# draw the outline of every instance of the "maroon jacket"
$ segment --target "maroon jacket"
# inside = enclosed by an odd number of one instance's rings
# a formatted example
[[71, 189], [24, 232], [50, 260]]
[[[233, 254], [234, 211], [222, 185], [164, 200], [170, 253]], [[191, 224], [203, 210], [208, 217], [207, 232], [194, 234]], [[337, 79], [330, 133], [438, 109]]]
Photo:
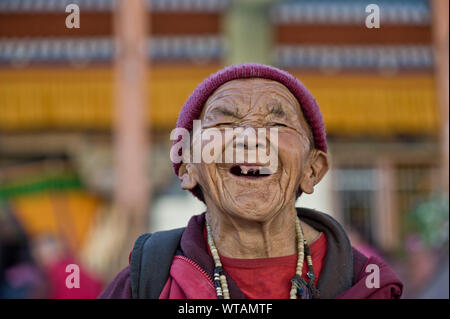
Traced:
[[[327, 239], [327, 255], [318, 282], [318, 287], [323, 299], [335, 298], [340, 299], [400, 299], [403, 289], [403, 284], [388, 265], [375, 257], [368, 258], [352, 247], [345, 232], [339, 223], [330, 216], [317, 211], [298, 207], [298, 216], [305, 222], [319, 231], [324, 233]], [[169, 277], [160, 296], [161, 299], [199, 299], [216, 298], [215, 289], [211, 280], [214, 267], [213, 261], [209, 254], [203, 235], [203, 228], [205, 220], [204, 214], [192, 216], [181, 238], [180, 247], [183, 254], [174, 257], [170, 271]], [[121, 271], [98, 298], [131, 298], [130, 271], [128, 267]], [[245, 299], [244, 295], [231, 278], [227, 276], [231, 299]], [[376, 265], [379, 270], [379, 288], [372, 287], [373, 267], [368, 265]]]

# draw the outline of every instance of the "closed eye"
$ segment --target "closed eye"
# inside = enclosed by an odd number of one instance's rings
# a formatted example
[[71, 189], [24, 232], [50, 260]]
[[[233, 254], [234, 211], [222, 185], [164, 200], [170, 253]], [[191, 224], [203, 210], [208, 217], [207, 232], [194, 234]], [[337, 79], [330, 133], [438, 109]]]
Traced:
[[233, 127], [234, 123], [230, 123], [232, 122], [228, 123], [219, 123], [214, 126], [220, 128]]
[[282, 127], [286, 127], [288, 126], [282, 123], [272, 123], [272, 126]]

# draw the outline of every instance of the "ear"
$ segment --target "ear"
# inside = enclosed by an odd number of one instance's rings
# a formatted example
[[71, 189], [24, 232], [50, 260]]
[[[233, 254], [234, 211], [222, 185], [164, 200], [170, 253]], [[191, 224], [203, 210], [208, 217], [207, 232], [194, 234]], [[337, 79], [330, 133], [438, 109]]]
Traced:
[[197, 180], [195, 172], [195, 170], [192, 163], [187, 163], [189, 164], [182, 163], [179, 169], [178, 175], [179, 181], [180, 179], [182, 189], [186, 190], [190, 190], [194, 189], [197, 185]]
[[314, 191], [314, 187], [323, 177], [329, 169], [329, 164], [328, 155], [322, 151], [314, 149], [310, 154], [309, 159], [305, 168], [304, 174], [300, 183], [300, 187], [303, 192], [311, 195]]

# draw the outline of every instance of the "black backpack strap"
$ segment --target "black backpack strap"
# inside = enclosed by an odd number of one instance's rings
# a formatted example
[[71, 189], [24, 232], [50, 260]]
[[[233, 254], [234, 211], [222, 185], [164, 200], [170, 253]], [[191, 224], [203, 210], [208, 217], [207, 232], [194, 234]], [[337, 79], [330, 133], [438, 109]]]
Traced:
[[153, 234], [142, 234], [136, 241], [131, 255], [130, 266], [130, 281], [132, 293], [132, 298], [141, 299], [157, 299], [169, 277], [169, 273], [173, 258], [177, 250], [183, 232], [185, 228], [181, 228], [172, 230], [157, 232]]

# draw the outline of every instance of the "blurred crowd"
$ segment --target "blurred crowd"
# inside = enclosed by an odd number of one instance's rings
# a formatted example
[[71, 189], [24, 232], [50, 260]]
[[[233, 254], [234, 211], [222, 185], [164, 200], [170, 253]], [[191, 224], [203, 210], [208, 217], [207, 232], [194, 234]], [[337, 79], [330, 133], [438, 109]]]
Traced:
[[[42, 298], [61, 299], [84, 298], [92, 299], [97, 297], [103, 288], [102, 280], [85, 270], [71, 253], [61, 238], [56, 237], [51, 234], [43, 234], [34, 238], [30, 238], [24, 233], [23, 229], [11, 215], [7, 215], [3, 212], [0, 221], [0, 298]], [[67, 283], [67, 278], [74, 271], [67, 268], [68, 265], [77, 265], [79, 277], [72, 280], [79, 280], [79, 288], [74, 289], [72, 285]]]

